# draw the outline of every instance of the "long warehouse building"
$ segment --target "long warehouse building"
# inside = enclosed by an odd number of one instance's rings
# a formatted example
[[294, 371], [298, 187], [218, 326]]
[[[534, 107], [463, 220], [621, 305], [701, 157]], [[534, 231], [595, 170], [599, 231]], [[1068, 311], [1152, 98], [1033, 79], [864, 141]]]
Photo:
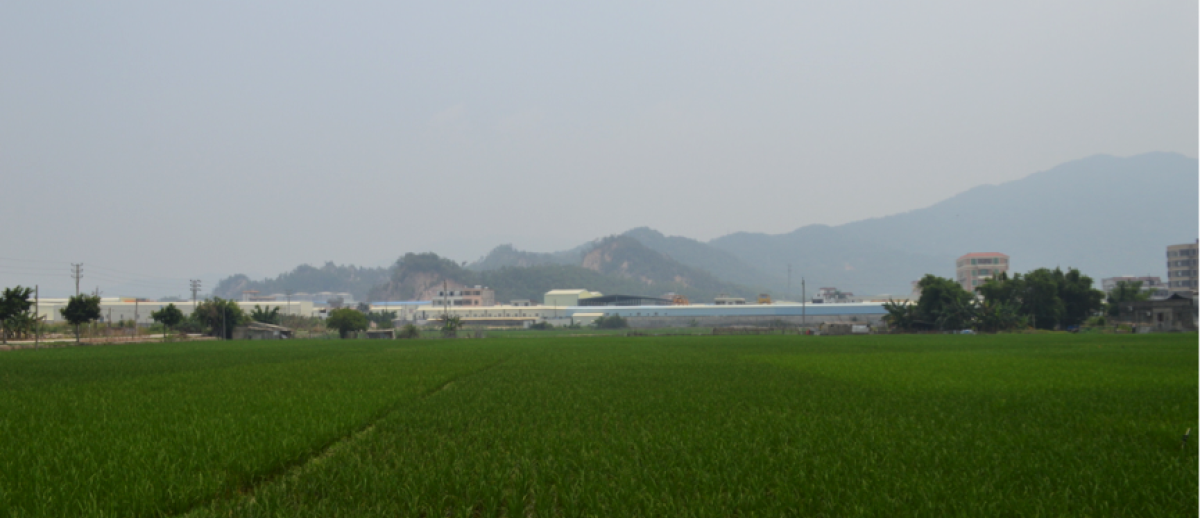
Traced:
[[681, 327], [693, 324], [708, 327], [737, 326], [764, 326], [780, 322], [796, 326], [836, 322], [878, 325], [887, 313], [881, 303], [851, 303], [847, 304], [820, 304], [706, 305], [646, 306], [500, 306], [470, 308], [425, 306], [413, 313], [417, 321], [441, 320], [443, 314], [460, 317], [465, 325], [521, 325], [545, 321], [555, 325], [573, 324], [588, 325], [603, 316], [619, 316], [627, 320], [632, 328]]

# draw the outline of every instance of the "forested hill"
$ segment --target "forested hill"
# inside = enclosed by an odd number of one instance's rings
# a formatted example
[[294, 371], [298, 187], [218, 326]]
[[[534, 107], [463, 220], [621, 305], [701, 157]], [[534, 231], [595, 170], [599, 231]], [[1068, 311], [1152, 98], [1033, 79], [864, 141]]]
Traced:
[[771, 291], [772, 288], [785, 285], [786, 281], [786, 270], [769, 274], [742, 260], [730, 252], [694, 239], [678, 236], [666, 236], [660, 232], [647, 227], [640, 227], [627, 231], [623, 235], [636, 240], [648, 248], [661, 253], [675, 261], [701, 271], [706, 272], [724, 281], [754, 288], [758, 291]]
[[389, 280], [373, 289], [369, 295], [371, 300], [411, 300], [428, 288], [447, 280], [466, 285], [482, 285], [494, 288], [498, 302], [520, 299], [541, 300], [545, 292], [554, 289], [582, 288], [609, 294], [660, 296], [670, 292], [679, 293], [698, 300], [708, 300], [723, 293], [746, 295], [751, 291], [744, 287], [722, 281], [706, 272], [683, 265], [624, 236], [612, 236], [592, 245], [578, 260], [579, 264], [535, 264], [528, 266], [507, 266], [481, 271], [473, 271], [434, 254], [407, 254], [398, 261]]
[[[256, 290], [265, 295], [287, 292], [350, 292], [358, 301], [414, 300], [427, 288], [439, 286], [445, 279], [464, 285], [482, 285], [494, 288], [497, 302], [507, 302], [514, 299], [542, 300], [545, 292], [554, 289], [582, 288], [609, 294], [660, 296], [669, 293], [679, 293], [695, 300], [709, 300], [720, 294], [750, 296], [754, 290], [718, 279], [708, 272], [679, 263], [627, 236], [612, 236], [580, 247], [571, 265], [560, 263], [569, 254], [561, 252], [554, 261], [530, 261], [524, 266], [507, 266], [479, 271], [471, 270], [433, 253], [405, 254], [390, 268], [364, 268], [327, 264], [320, 268], [304, 265], [273, 279], [253, 280], [244, 275], [235, 275], [221, 281], [214, 291], [215, 295], [226, 298], [240, 298], [243, 290]], [[522, 257], [524, 253], [506, 246], [490, 256]]]
[[481, 260], [468, 265], [469, 269], [482, 272], [511, 267], [525, 267], [547, 265], [584, 265], [585, 256], [598, 248], [610, 250], [604, 255], [611, 257], [616, 250], [617, 265], [613, 264], [614, 258], [599, 264], [592, 260], [596, 270], [609, 274], [644, 277], [653, 283], [673, 282], [678, 274], [686, 283], [707, 292], [749, 293], [768, 292], [786, 284], [786, 270], [778, 275], [769, 275], [739, 258], [730, 252], [691, 238], [665, 235], [648, 227], [639, 227], [619, 235], [589, 242], [569, 250], [549, 253], [528, 252], [516, 249], [510, 245], [499, 245]]
[[389, 276], [389, 267], [366, 268], [349, 265], [336, 265], [331, 262], [327, 262], [320, 268], [309, 265], [300, 265], [290, 272], [281, 274], [273, 279], [252, 280], [246, 275], [238, 274], [222, 279], [212, 291], [213, 295], [224, 298], [240, 299], [244, 290], [257, 290], [261, 295], [282, 294], [288, 291], [312, 293], [329, 292], [349, 292], [358, 300], [362, 300], [374, 286], [387, 280]]
[[[659, 292], [671, 291], [701, 298], [711, 298], [723, 293], [748, 294], [749, 289], [720, 279], [706, 271], [683, 264], [663, 253], [652, 249], [630, 236], [620, 235], [602, 239], [584, 253], [581, 259], [581, 267], [613, 277], [636, 280], [644, 284], [643, 293], [657, 288]], [[665, 285], [670, 289], [662, 289]]]
[[506, 267], [526, 267], [555, 264], [560, 265], [578, 265], [584, 252], [588, 245], [582, 245], [570, 250], [548, 253], [529, 252], [516, 249], [510, 244], [496, 246], [489, 254], [479, 261], [470, 264], [466, 267], [474, 271], [482, 271], [495, 270]]

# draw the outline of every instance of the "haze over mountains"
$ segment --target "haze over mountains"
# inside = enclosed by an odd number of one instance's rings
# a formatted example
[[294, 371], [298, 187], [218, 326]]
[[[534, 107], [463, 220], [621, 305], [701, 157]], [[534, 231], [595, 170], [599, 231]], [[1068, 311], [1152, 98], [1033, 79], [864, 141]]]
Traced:
[[[784, 234], [734, 233], [705, 242], [683, 237], [666, 235], [645, 227], [579, 245], [573, 249], [550, 253], [527, 252], [503, 244], [466, 268], [482, 280], [507, 270], [505, 279], [521, 274], [526, 278], [542, 267], [557, 266], [560, 277], [567, 271], [586, 270], [613, 280], [612, 288], [626, 290], [640, 288], [643, 296], [672, 291], [705, 298], [722, 291], [747, 295], [765, 290], [781, 298], [799, 298], [802, 275], [810, 288], [832, 286], [862, 295], [908, 296], [911, 282], [928, 273], [951, 278], [955, 258], [965, 253], [995, 251], [1011, 255], [1012, 270], [1022, 272], [1041, 267], [1076, 267], [1094, 279], [1127, 274], [1165, 276], [1165, 246], [1195, 240], [1200, 231], [1197, 221], [1200, 168], [1196, 159], [1173, 153], [1149, 153], [1126, 158], [1100, 155], [1069, 162], [1012, 182], [977, 187], [926, 208], [837, 226], [809, 225]], [[512, 294], [498, 292], [496, 297], [532, 298], [534, 289], [506, 281]], [[854, 192], [830, 193], [846, 200], [846, 210], [853, 210]], [[553, 286], [603, 290], [605, 286]], [[789, 264], [792, 272], [791, 293], [787, 293]], [[609, 284], [594, 275], [589, 282]]]

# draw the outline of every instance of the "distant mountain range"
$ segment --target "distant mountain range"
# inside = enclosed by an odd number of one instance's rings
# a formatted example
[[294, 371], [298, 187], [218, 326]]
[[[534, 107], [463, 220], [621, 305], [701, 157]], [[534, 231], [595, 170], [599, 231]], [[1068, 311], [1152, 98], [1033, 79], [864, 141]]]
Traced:
[[[526, 252], [503, 244], [479, 261], [453, 271], [454, 280], [469, 284], [487, 284], [497, 290], [497, 299], [538, 298], [549, 288], [584, 288], [606, 292], [657, 296], [670, 291], [703, 300], [722, 293], [750, 296], [763, 290], [780, 298], [799, 299], [801, 276], [810, 288], [829, 286], [863, 295], [908, 296], [911, 282], [928, 273], [952, 278], [955, 258], [970, 252], [1003, 252], [1011, 257], [1012, 270], [1024, 272], [1041, 267], [1075, 267], [1094, 279], [1127, 274], [1165, 276], [1165, 246], [1193, 241], [1200, 235], [1198, 192], [1200, 185], [1200, 163], [1195, 159], [1172, 153], [1151, 153], [1125, 158], [1101, 155], [1070, 162], [1010, 183], [977, 187], [926, 208], [837, 226], [809, 225], [785, 234], [735, 233], [704, 242], [684, 237], [668, 236], [646, 227], [585, 243], [569, 250], [550, 253]], [[378, 284], [368, 297], [402, 297], [408, 293], [396, 276], [400, 261], [386, 282], [376, 269], [356, 269], [353, 288], [332, 282], [319, 291], [343, 291], [368, 294], [362, 283], [369, 277]], [[222, 281], [221, 288], [260, 289], [243, 276], [236, 282]], [[270, 290], [282, 287], [287, 273], [270, 282]], [[313, 279], [298, 269], [291, 277]], [[297, 291], [316, 291], [307, 284]], [[412, 267], [404, 275], [418, 275]], [[788, 268], [792, 274], [788, 292]]]
[[[798, 298], [801, 275], [812, 286], [831, 286], [861, 294], [909, 295], [912, 282], [927, 273], [952, 277], [956, 257], [973, 252], [995, 251], [1011, 255], [1013, 271], [1026, 271], [1042, 267], [1075, 267], [1096, 279], [1127, 274], [1165, 276], [1165, 246], [1195, 240], [1200, 231], [1197, 221], [1200, 165], [1196, 159], [1172, 153], [1150, 153], [1127, 158], [1100, 155], [1075, 161], [1004, 184], [979, 186], [924, 209], [837, 226], [809, 225], [785, 234], [735, 233], [704, 242], [683, 237], [668, 237], [647, 227], [630, 230], [624, 234], [684, 265], [711, 273], [717, 278], [755, 290], [765, 289], [785, 298]], [[509, 247], [472, 266], [478, 269], [512, 265], [505, 258], [532, 257]], [[550, 260], [575, 257], [576, 250], [534, 256]], [[789, 264], [792, 272], [791, 293], [785, 293]]]
[[763, 271], [782, 272], [790, 262], [812, 280], [859, 293], [909, 293], [909, 283], [927, 272], [951, 278], [956, 257], [973, 252], [1001, 252], [1010, 256], [1013, 271], [1027, 271], [1041, 267], [1074, 267], [1097, 280], [1103, 277], [1131, 274], [1165, 276], [1165, 246], [1196, 241], [1198, 232], [1200, 165], [1196, 159], [1170, 153], [1153, 153], [1124, 158], [1101, 155], [1075, 161], [1004, 184], [977, 187], [929, 207], [887, 217], [870, 219], [833, 227], [813, 224], [782, 235], [735, 233], [709, 242]]

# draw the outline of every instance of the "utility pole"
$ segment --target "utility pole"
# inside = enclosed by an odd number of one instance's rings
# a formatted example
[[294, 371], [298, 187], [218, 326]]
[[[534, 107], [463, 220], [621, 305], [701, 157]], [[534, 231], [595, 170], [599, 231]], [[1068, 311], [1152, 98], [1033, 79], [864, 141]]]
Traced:
[[75, 281], [76, 292], [76, 296], [79, 296], [80, 292], [80, 282], [82, 275], [82, 263], [72, 263], [72, 276]]
[[201, 281], [193, 279], [189, 281], [190, 285], [190, 289], [192, 293], [193, 310], [194, 312], [195, 308], [197, 298], [197, 294], [200, 289]]
[[40, 343], [40, 293], [39, 286], [35, 284], [35, 311], [34, 315], [35, 321], [34, 323], [35, 327], [35, 350], [39, 349]]

